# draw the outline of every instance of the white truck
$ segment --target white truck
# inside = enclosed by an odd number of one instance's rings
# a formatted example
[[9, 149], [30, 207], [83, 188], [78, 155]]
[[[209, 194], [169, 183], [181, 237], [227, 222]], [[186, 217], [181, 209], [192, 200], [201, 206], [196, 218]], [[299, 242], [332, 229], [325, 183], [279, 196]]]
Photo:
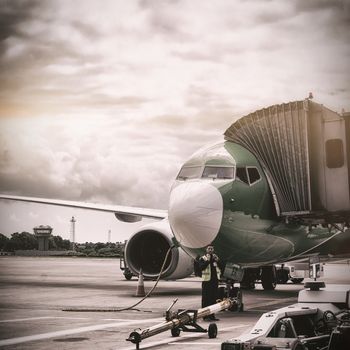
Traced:
[[[294, 283], [299, 283], [303, 282], [304, 278], [310, 278], [310, 265], [308, 261], [306, 262], [291, 262], [280, 264], [275, 265], [277, 278], [277, 283], [282, 283], [282, 284], [286, 283], [290, 281]], [[317, 271], [318, 277], [323, 276], [323, 264], [319, 264], [319, 271]]]

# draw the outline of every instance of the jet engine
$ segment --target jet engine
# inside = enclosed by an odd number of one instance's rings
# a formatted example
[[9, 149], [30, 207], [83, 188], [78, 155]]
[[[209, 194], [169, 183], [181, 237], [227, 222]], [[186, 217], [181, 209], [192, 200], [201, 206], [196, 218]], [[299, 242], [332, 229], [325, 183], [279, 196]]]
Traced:
[[[138, 275], [141, 269], [145, 278], [153, 279], [157, 278], [163, 264], [167, 251], [173, 244], [172, 238], [174, 237], [171, 230], [168, 220], [164, 220], [148, 224], [144, 226], [138, 231], [134, 233], [128, 241], [125, 248], [124, 255], [125, 262], [130, 271], [135, 275]], [[180, 279], [189, 276], [193, 271], [193, 259], [179, 247], [174, 247], [170, 252], [166, 261], [161, 278], [164, 279]]]

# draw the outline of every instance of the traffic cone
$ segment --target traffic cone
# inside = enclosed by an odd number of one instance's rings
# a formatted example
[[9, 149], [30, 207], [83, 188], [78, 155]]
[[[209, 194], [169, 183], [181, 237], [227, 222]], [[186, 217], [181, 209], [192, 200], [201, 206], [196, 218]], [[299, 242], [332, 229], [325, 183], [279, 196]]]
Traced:
[[135, 296], [140, 297], [141, 297], [145, 296], [144, 281], [143, 276], [142, 269], [140, 269], [139, 275], [137, 288]]

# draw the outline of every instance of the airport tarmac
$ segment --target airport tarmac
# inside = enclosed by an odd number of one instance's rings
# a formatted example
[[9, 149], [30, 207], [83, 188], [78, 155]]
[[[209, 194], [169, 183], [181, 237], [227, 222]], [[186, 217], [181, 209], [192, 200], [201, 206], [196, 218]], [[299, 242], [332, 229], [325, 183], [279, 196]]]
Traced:
[[[0, 259], [0, 349], [113, 349], [117, 350], [136, 349], [135, 345], [125, 340], [134, 329], [143, 329], [163, 321], [165, 311], [175, 298], [179, 298], [173, 309], [197, 309], [201, 307], [201, 285], [199, 277], [191, 277], [177, 281], [160, 281], [152, 296], [132, 310], [115, 311], [135, 304], [140, 298], [134, 296], [137, 286], [136, 278], [130, 281], [125, 280], [119, 268], [119, 259], [51, 257], [28, 257], [4, 256]], [[244, 291], [243, 298], [245, 311], [241, 313], [225, 311], [218, 313], [218, 337], [210, 340], [206, 333], [183, 333], [178, 337], [172, 337], [168, 331], [142, 341], [139, 348], [168, 349], [219, 349], [223, 341], [241, 334], [253, 326], [262, 313], [297, 302], [298, 291], [303, 288], [302, 284], [288, 284], [278, 285], [275, 291], [264, 291], [259, 284], [256, 289], [251, 291]], [[341, 264], [325, 264], [325, 275], [324, 279], [327, 283], [350, 284], [350, 261], [345, 261]], [[152, 288], [154, 281], [144, 281], [146, 292]], [[200, 325], [206, 328], [209, 323], [199, 320]]]

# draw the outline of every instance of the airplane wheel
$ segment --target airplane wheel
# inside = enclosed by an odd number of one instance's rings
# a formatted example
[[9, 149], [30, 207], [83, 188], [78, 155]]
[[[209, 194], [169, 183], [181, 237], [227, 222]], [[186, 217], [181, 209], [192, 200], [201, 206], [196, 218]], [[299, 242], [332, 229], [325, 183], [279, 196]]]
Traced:
[[291, 278], [291, 280], [294, 284], [298, 284], [303, 282], [304, 279], [302, 278]]
[[264, 267], [262, 268], [261, 279], [262, 285], [265, 290], [274, 290], [276, 286], [276, 275], [274, 267], [268, 266], [269, 267]]
[[171, 334], [173, 337], [177, 337], [179, 336], [181, 331], [180, 330], [179, 328], [174, 328], [172, 329], [171, 330]]
[[208, 328], [208, 334], [209, 338], [216, 338], [217, 336], [218, 331], [217, 326], [215, 323], [211, 323]]
[[245, 269], [244, 272], [242, 281], [240, 283], [240, 288], [243, 289], [247, 290], [251, 290], [255, 289], [255, 282], [257, 278], [257, 269]]

